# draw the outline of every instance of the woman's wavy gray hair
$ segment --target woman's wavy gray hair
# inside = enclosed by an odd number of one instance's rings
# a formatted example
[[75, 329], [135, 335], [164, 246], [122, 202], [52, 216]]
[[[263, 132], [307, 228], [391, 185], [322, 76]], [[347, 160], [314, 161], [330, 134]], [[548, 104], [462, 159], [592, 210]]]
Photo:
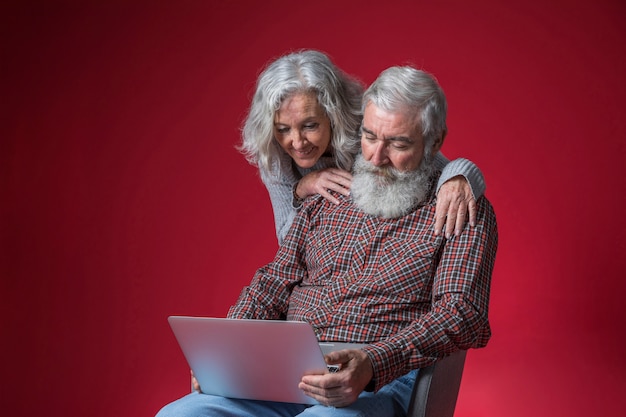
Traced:
[[365, 92], [363, 98], [363, 110], [370, 101], [377, 107], [390, 112], [404, 111], [408, 110], [420, 112], [422, 134], [425, 145], [425, 150], [430, 150], [436, 139], [445, 137], [447, 130], [446, 120], [447, 108], [447, 102], [444, 92], [433, 75], [409, 66], [395, 66], [384, 70], [375, 81]]
[[242, 129], [242, 144], [238, 148], [250, 163], [268, 171], [274, 162], [279, 163], [280, 146], [274, 138], [273, 132], [274, 116], [284, 99], [296, 93], [305, 92], [315, 92], [319, 103], [330, 120], [332, 135], [330, 144], [337, 166], [347, 170], [351, 169], [355, 155], [359, 150], [358, 130], [361, 122], [361, 103], [363, 87], [358, 80], [349, 76], [332, 63], [328, 56], [321, 52], [313, 50], [305, 50], [285, 55], [270, 63], [258, 78], [253, 99]]

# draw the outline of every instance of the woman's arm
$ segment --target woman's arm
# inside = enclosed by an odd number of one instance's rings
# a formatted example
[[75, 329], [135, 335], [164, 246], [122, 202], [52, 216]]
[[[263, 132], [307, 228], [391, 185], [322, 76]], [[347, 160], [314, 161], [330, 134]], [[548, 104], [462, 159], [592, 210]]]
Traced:
[[470, 187], [470, 191], [475, 199], [477, 199], [484, 194], [486, 187], [483, 174], [477, 166], [471, 161], [467, 159], [461, 158], [450, 161], [442, 154], [438, 153], [436, 157], [436, 161], [441, 155], [441, 160], [447, 161], [437, 184], [437, 191], [439, 192], [442, 186], [449, 180], [459, 175], [464, 177]]
[[269, 193], [274, 215], [276, 232], [278, 243], [282, 242], [290, 228], [293, 221], [302, 204], [303, 200], [311, 196], [319, 194], [333, 203], [338, 203], [337, 199], [329, 191], [333, 191], [348, 196], [352, 177], [350, 173], [344, 170], [334, 167], [334, 159], [330, 157], [322, 157], [313, 167], [306, 170], [301, 170], [293, 166], [293, 161], [287, 153], [280, 153], [280, 162], [274, 165], [271, 171], [260, 170], [260, 176]]
[[278, 244], [281, 244], [289, 229], [296, 215], [301, 203], [294, 200], [293, 191], [293, 187], [297, 182], [296, 178], [289, 178], [284, 176], [280, 177], [275, 176], [262, 170], [260, 172], [261, 178], [269, 194], [274, 216], [276, 233]]
[[453, 233], [458, 236], [465, 225], [466, 217], [469, 212], [469, 224], [474, 227], [476, 220], [476, 200], [483, 195], [486, 187], [483, 175], [479, 168], [472, 162], [466, 159], [460, 158], [450, 162], [440, 151], [435, 157], [434, 164], [442, 170], [437, 187], [437, 199], [435, 229], [436, 234], [442, 233], [445, 222], [445, 236], [450, 237]]

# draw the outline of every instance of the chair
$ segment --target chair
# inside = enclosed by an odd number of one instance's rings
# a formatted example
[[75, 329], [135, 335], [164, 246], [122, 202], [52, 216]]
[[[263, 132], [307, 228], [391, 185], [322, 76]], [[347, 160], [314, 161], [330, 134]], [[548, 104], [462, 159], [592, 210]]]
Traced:
[[408, 410], [407, 417], [453, 417], [455, 409], [462, 376], [467, 351], [463, 350], [455, 352], [432, 365], [428, 367], [420, 369], [417, 376]]

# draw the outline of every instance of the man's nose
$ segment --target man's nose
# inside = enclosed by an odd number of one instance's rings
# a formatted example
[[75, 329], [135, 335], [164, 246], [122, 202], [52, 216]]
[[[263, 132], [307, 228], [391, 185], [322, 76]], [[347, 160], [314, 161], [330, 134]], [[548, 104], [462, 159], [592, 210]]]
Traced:
[[382, 166], [388, 164], [387, 148], [382, 141], [377, 144], [371, 159], [370, 161], [373, 165], [378, 166]]

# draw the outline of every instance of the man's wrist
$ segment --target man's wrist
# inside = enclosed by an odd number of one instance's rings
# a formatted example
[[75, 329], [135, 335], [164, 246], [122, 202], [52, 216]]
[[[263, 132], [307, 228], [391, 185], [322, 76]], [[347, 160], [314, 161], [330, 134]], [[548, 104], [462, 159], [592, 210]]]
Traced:
[[376, 384], [374, 378], [372, 378], [369, 382], [364, 389], [364, 391], [368, 392], [372, 392], [375, 390]]

